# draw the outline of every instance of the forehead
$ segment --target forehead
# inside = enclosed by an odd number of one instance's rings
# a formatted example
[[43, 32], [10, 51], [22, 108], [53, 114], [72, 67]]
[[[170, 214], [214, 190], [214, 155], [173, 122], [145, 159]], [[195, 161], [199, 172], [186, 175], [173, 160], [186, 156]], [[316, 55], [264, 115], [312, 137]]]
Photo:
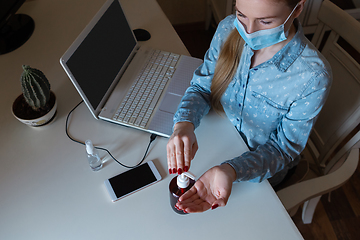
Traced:
[[271, 16], [274, 17], [282, 17], [290, 13], [291, 9], [290, 10], [286, 2], [287, 1], [279, 0], [236, 0], [236, 6], [235, 4], [236, 9], [246, 16], [248, 17], [255, 18], [262, 18]]

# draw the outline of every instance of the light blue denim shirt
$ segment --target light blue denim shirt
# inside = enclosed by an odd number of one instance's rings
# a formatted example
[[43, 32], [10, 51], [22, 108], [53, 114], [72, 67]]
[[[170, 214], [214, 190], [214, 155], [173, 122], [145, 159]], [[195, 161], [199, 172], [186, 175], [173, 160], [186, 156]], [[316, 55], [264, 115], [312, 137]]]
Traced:
[[[296, 19], [297, 32], [293, 39], [269, 60], [251, 69], [251, 59], [254, 53], [252, 49], [245, 43], [237, 71], [222, 97], [221, 103], [228, 118], [239, 132], [248, 145], [250, 151], [245, 153], [238, 157], [224, 162], [230, 164], [235, 170], [237, 174], [237, 181], [245, 181], [260, 182], [271, 177], [270, 182], [275, 184], [282, 180], [289, 169], [298, 163], [298, 157], [306, 145], [310, 132], [325, 101], [329, 91], [332, 79], [332, 75], [330, 65], [317, 49], [305, 38], [300, 24]], [[221, 47], [230, 33], [234, 28], [234, 21], [235, 15], [231, 15], [220, 22], [213, 38], [209, 49], [204, 58], [204, 63], [195, 71], [192, 81], [183, 98], [174, 117], [174, 123], [185, 121], [192, 122], [197, 128], [202, 117], [207, 114], [210, 108], [210, 89], [212, 78]]]

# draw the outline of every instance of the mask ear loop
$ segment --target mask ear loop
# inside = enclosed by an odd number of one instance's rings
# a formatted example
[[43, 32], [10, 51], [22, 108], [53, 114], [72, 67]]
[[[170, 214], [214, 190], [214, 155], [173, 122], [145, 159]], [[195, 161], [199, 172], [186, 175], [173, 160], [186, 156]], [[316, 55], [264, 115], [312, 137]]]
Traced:
[[[284, 28], [285, 26], [285, 25], [292, 15], [298, 6], [299, 4], [299, 2], [298, 2], [289, 15], [283, 24]], [[288, 37], [288, 34], [290, 29], [292, 25], [292, 22], [288, 30], [285, 32], [285, 36]]]

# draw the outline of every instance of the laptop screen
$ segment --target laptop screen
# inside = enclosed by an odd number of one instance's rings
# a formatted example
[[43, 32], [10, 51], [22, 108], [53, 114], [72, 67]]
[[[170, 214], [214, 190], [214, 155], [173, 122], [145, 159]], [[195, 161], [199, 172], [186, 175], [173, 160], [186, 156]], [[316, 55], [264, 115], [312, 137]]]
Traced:
[[136, 41], [129, 25], [128, 24], [118, 0], [115, 0], [101, 17], [71, 56], [66, 64], [83, 92], [86, 96], [93, 108], [96, 109], [109, 89], [114, 80], [124, 64], [136, 45]]

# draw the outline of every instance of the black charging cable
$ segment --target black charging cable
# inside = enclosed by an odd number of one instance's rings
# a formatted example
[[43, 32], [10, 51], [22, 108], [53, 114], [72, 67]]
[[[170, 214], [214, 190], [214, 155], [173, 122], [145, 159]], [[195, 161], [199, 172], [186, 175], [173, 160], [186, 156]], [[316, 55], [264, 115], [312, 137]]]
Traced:
[[[150, 139], [150, 141], [148, 145], [144, 155], [142, 159], [139, 163], [134, 166], [128, 166], [118, 161], [110, 152], [110, 151], [104, 148], [95, 146], [96, 149], [100, 150], [105, 151], [110, 155], [113, 160], [122, 166], [126, 168], [134, 168], [142, 164], [146, 157], [151, 144], [156, 138], [158, 136], [155, 134], [151, 134]], [[75, 139], [71, 137], [69, 133], [68, 132], [68, 121], [71, 114], [83, 101], [82, 101], [76, 105], [69, 113], [68, 115], [67, 115], [65, 128], [66, 134], [71, 141], [72, 139], [72, 141], [80, 144], [85, 145], [85, 143]]]

